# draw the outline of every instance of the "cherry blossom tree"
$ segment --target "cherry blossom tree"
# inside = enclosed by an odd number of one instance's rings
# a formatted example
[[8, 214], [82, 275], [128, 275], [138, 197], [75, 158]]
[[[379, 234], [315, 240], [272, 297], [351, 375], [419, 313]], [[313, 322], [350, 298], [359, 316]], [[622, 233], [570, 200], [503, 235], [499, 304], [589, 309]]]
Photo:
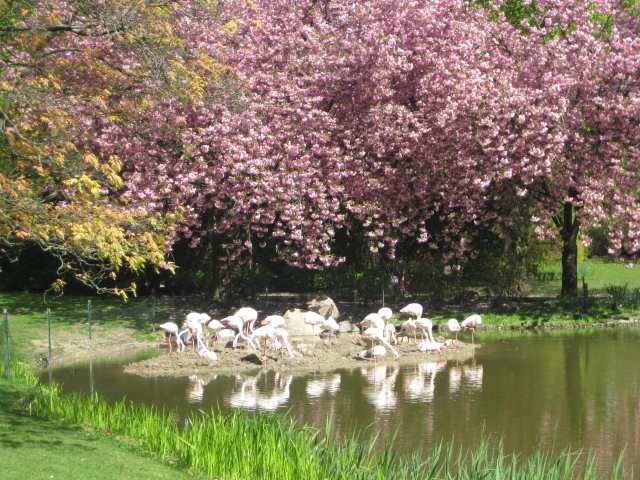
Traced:
[[[56, 107], [70, 113], [64, 131], [69, 147], [105, 168], [117, 160], [123, 185], [104, 185], [106, 198], [126, 203], [127, 211], [171, 217], [165, 254], [180, 236], [192, 239], [193, 246], [209, 235], [218, 239], [222, 268], [238, 268], [251, 261], [253, 250], [270, 245], [279, 257], [294, 265], [318, 268], [345, 260], [335, 254], [336, 231], [361, 228], [372, 251], [392, 256], [399, 238], [412, 235], [429, 248], [441, 250], [450, 267], [475, 254], [473, 237], [480, 227], [506, 231], [517, 222], [533, 222], [540, 237], [559, 239], [564, 269], [562, 295], [577, 294], [576, 259], [577, 239], [585, 227], [607, 224], [614, 253], [633, 254], [639, 250], [637, 122], [638, 20], [631, 4], [600, 0], [588, 4], [575, 0], [542, 0], [527, 5], [520, 25], [501, 2], [470, 3], [464, 0], [301, 0], [200, 2], [179, 0], [132, 10], [113, 0], [98, 3], [100, 7], [134, 12], [143, 30], [123, 29], [118, 22], [103, 23], [48, 38], [46, 53], [68, 68], [60, 76]], [[34, 123], [23, 106], [10, 128], [22, 132]], [[13, 89], [20, 77], [17, 60], [5, 74], [5, 83]], [[72, 12], [75, 2], [56, 3], [61, 11]], [[53, 130], [37, 128], [38, 134], [50, 138]]]

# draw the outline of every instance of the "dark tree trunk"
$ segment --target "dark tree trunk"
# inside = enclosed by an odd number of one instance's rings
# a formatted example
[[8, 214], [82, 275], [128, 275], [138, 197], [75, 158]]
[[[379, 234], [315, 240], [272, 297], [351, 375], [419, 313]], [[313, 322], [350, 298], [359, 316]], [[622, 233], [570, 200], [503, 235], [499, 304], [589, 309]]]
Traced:
[[577, 266], [578, 250], [577, 241], [580, 228], [580, 222], [574, 218], [574, 208], [572, 202], [565, 202], [563, 209], [563, 217], [561, 222], [556, 218], [556, 224], [561, 227], [560, 232], [563, 241], [562, 260], [562, 276], [561, 297], [578, 297], [578, 283]]

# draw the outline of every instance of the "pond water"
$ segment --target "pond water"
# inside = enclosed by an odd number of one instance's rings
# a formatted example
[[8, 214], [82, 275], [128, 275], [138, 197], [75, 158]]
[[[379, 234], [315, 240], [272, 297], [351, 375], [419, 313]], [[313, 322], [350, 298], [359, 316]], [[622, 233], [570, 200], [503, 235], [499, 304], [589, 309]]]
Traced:
[[124, 396], [136, 403], [152, 404], [174, 410], [183, 418], [193, 412], [242, 408], [248, 411], [290, 412], [302, 423], [322, 427], [328, 415], [332, 414], [333, 430], [347, 435], [356, 428], [369, 427], [368, 431], [389, 439], [398, 430], [397, 449], [412, 450], [422, 443], [427, 447], [441, 440], [448, 444], [453, 440], [465, 450], [477, 446], [483, 431], [496, 443], [502, 438], [506, 452], [527, 456], [536, 448], [562, 450], [566, 447], [596, 453], [602, 473], [609, 473], [621, 452], [625, 451], [624, 465], [640, 471], [640, 328], [616, 328], [522, 333], [518, 332], [477, 332], [476, 342], [481, 344], [472, 360], [465, 362], [427, 362], [415, 365], [366, 366], [362, 368], [290, 375], [258, 369], [251, 373], [236, 376], [199, 372], [189, 377], [168, 377], [148, 378], [122, 373], [121, 365], [165, 352], [161, 349], [138, 352], [135, 356], [121, 357], [57, 368], [43, 374], [43, 380], [53, 379], [64, 384], [64, 390], [89, 392], [92, 385], [104, 398], [118, 400]]

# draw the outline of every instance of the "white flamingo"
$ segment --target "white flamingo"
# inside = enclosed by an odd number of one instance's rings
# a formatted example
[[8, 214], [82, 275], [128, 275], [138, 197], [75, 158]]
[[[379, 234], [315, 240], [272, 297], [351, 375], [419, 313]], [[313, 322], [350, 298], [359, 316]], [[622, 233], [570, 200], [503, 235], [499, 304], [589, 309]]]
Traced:
[[461, 327], [457, 319], [449, 319], [447, 323], [447, 327], [450, 333], [455, 333], [455, 338], [456, 344], [458, 341], [458, 333], [461, 329]]
[[194, 349], [204, 346], [204, 340], [203, 335], [202, 324], [197, 320], [191, 319], [186, 320], [185, 325], [186, 329], [180, 332], [180, 336], [187, 331], [191, 334], [191, 341]]
[[377, 313], [371, 313], [366, 316], [360, 323], [361, 326], [366, 328], [371, 327], [377, 328], [384, 329], [385, 325], [385, 322], [383, 317]]
[[426, 339], [432, 342], [435, 342], [432, 331], [433, 327], [433, 323], [429, 318], [420, 317], [415, 321], [417, 328], [421, 329], [423, 333], [422, 339], [424, 340]]
[[321, 315], [316, 312], [310, 311], [304, 312], [304, 323], [311, 325], [312, 329], [312, 335], [315, 335], [315, 326], [323, 323], [326, 319]]
[[460, 325], [462, 328], [466, 328], [470, 330], [472, 335], [472, 344], [474, 344], [474, 332], [476, 327], [482, 324], [481, 316], [477, 314], [473, 314], [466, 318]]
[[199, 351], [198, 354], [201, 357], [208, 358], [209, 360], [216, 361], [218, 360], [218, 356], [215, 352], [210, 350], [203, 346]]
[[329, 317], [329, 318], [319, 325], [321, 331], [328, 332], [329, 335], [328, 340], [329, 346], [331, 345], [330, 338], [332, 334], [334, 334], [339, 331], [339, 326], [337, 322], [331, 317]]
[[389, 327], [390, 323], [389, 322], [392, 317], [393, 313], [391, 309], [387, 307], [379, 308], [378, 315], [383, 319], [384, 323], [385, 333], [387, 336], [387, 338], [392, 338], [397, 345], [397, 341], [395, 338], [395, 326], [392, 331]]
[[254, 324], [258, 317], [258, 313], [255, 309], [248, 307], [242, 307], [234, 313], [234, 316], [240, 317], [243, 321], [244, 325], [244, 334], [248, 336], [249, 332], [254, 332]]
[[208, 324], [207, 322], [207, 327], [213, 330], [213, 339], [214, 341], [218, 341], [219, 337], [219, 331], [220, 331], [226, 328], [226, 327], [221, 321], [213, 319]]
[[363, 351], [358, 355], [362, 358], [372, 359], [375, 362], [379, 356], [383, 357], [387, 354], [386, 349], [383, 345], [376, 345], [371, 348]]
[[[289, 334], [287, 330], [283, 328], [275, 328], [275, 334], [276, 340], [280, 339], [285, 346], [291, 358], [295, 358], [288, 339]], [[276, 349], [282, 351], [282, 346], [279, 341], [273, 345], [279, 345], [279, 348]]]
[[406, 306], [400, 310], [400, 313], [404, 313], [410, 315], [414, 320], [420, 317], [421, 317], [422, 313], [423, 313], [423, 309], [421, 305], [417, 303], [411, 303]]
[[413, 317], [416, 327], [422, 329], [423, 333], [423, 340], [427, 337], [430, 341], [434, 341], [432, 330], [433, 324], [431, 320], [426, 318], [421, 318], [422, 312], [423, 314], [423, 309], [421, 305], [417, 303], [411, 303], [400, 310], [401, 313], [405, 313]]
[[263, 356], [266, 357], [266, 350], [267, 348], [266, 341], [270, 339], [272, 343], [276, 340], [275, 328], [271, 325], [265, 325], [256, 329], [249, 335], [249, 339], [255, 342], [258, 348], [261, 348], [260, 339], [264, 340]]
[[396, 335], [396, 327], [392, 324], [388, 323], [390, 324], [385, 325], [385, 329], [384, 330], [386, 338], [396, 345], [398, 344], [398, 341]]
[[179, 328], [175, 323], [171, 322], [167, 322], [158, 326], [166, 332], [166, 339], [169, 346], [169, 351], [172, 352], [172, 348], [173, 344], [171, 340], [173, 335], [176, 337], [176, 347], [178, 351], [184, 350], [185, 346], [180, 337], [179, 334], [180, 333]]
[[238, 339], [241, 338], [247, 342], [252, 349], [256, 349], [252, 341], [249, 337], [245, 335], [244, 330], [244, 323], [243, 319], [234, 315], [232, 315], [221, 320], [221, 322], [236, 331], [237, 333], [234, 338], [233, 344], [233, 348], [236, 349]]
[[446, 348], [445, 344], [436, 342], [429, 340], [424, 340], [424, 341], [418, 344], [418, 350], [425, 353], [429, 351], [437, 351], [439, 354], [443, 348]]
[[394, 354], [397, 360], [399, 359], [399, 355], [397, 351], [390, 345], [384, 337], [384, 333], [382, 329], [377, 328], [373, 327], [370, 327], [363, 332], [361, 339], [369, 340], [373, 342], [379, 342], [391, 350]]
[[408, 334], [412, 332], [413, 332], [414, 336], [414, 342], [417, 342], [416, 335], [417, 327], [415, 322], [412, 318], [402, 323], [401, 327], [401, 331], [405, 332], [406, 334], [409, 339]]
[[262, 326], [263, 325], [267, 325], [267, 324], [271, 325], [277, 329], [277, 328], [281, 328], [285, 326], [285, 320], [283, 316], [277, 315], [270, 315], [261, 321]]
[[189, 322], [198, 322], [204, 325], [212, 318], [209, 315], [205, 313], [191, 312], [186, 317], [186, 321]]

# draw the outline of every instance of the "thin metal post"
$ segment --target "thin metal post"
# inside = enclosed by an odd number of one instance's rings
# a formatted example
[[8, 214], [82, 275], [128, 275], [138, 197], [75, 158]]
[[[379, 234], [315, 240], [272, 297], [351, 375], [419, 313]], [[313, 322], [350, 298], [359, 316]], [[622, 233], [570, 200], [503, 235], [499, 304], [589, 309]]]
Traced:
[[384, 309], [385, 305], [385, 286], [384, 288], [385, 282], [383, 278], [382, 285], [382, 306]]
[[5, 337], [6, 363], [5, 365], [6, 377], [10, 379], [13, 375], [11, 365], [11, 360], [9, 344], [9, 337], [8, 314], [8, 310], [4, 308], [4, 323]]
[[268, 288], [265, 288], [265, 313], [267, 312], [268, 308], [268, 292], [269, 292]]
[[155, 326], [156, 306], [156, 298], [155, 289], [152, 289], [152, 308], [151, 312], [152, 322], [152, 330], [154, 334], [155, 332]]
[[52, 363], [52, 351], [51, 330], [51, 321], [50, 310], [51, 309], [47, 308], [47, 317], [48, 339], [48, 355], [49, 365], [53, 364]]
[[88, 325], [89, 343], [89, 347], [91, 350], [92, 344], [92, 317], [91, 304], [91, 300], [88, 300]]

